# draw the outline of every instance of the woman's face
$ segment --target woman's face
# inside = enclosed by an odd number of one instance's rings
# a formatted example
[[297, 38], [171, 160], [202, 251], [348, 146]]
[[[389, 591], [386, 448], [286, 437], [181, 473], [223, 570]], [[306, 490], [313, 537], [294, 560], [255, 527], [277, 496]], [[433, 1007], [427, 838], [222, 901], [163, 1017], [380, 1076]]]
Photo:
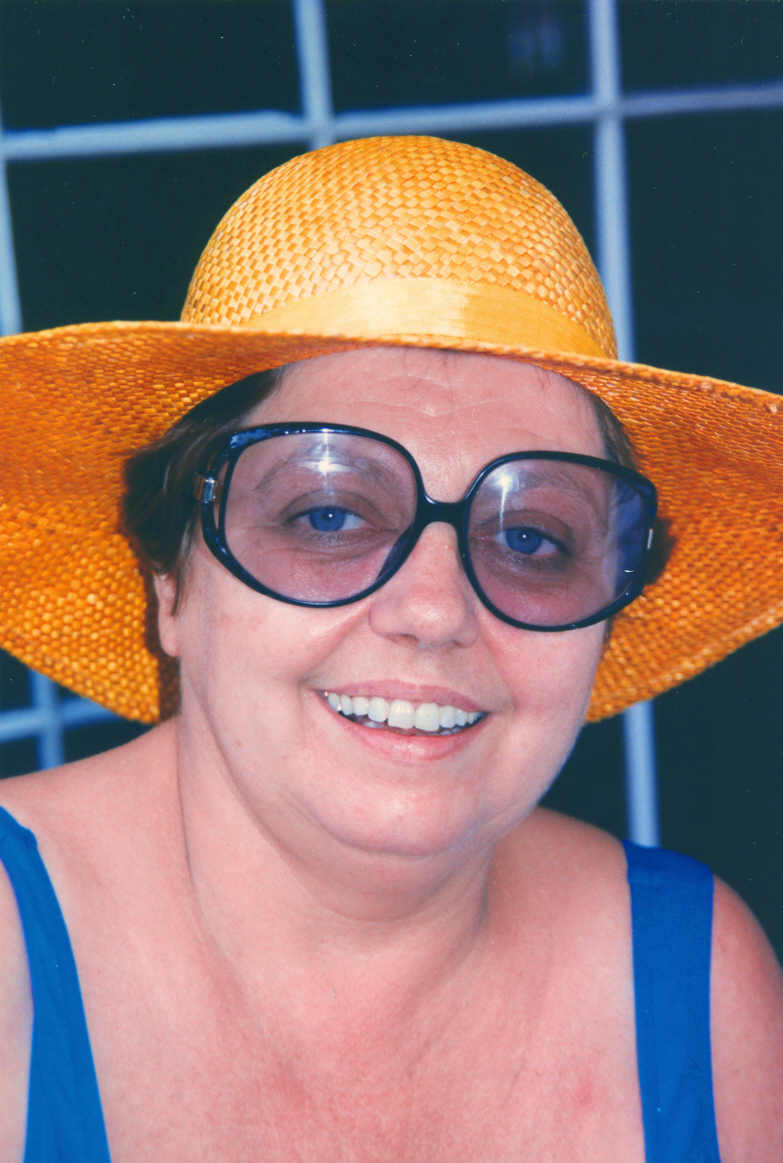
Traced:
[[[170, 583], [161, 583], [161, 641], [181, 661], [182, 731], [201, 761], [220, 768], [255, 816], [286, 845], [316, 842], [409, 859], [488, 848], [534, 807], [564, 762], [583, 720], [604, 638], [603, 624], [560, 633], [537, 633], [504, 624], [482, 605], [462, 571], [451, 526], [428, 525], [409, 559], [381, 589], [352, 605], [317, 610], [282, 603], [249, 589], [221, 566], [197, 538], [187, 564], [183, 598], [176, 614], [170, 614]], [[280, 388], [247, 418], [247, 424], [281, 421], [311, 421], [362, 426], [404, 443], [419, 464], [428, 494], [439, 500], [458, 500], [484, 464], [506, 452], [543, 449], [602, 455], [601, 440], [587, 394], [563, 378], [533, 366], [489, 356], [416, 349], [374, 348], [320, 357], [292, 366]], [[335, 710], [325, 694], [436, 704], [484, 714], [478, 723], [454, 734], [366, 725]]]

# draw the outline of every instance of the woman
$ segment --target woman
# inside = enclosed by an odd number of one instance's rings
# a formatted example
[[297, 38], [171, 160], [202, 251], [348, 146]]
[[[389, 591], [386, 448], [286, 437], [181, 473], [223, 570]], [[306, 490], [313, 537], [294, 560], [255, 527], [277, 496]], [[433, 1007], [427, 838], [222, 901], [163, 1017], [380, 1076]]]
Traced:
[[[165, 721], [131, 745], [57, 771], [4, 784], [1, 854], [10, 876], [2, 884], [4, 1052], [1, 1159], [191, 1160], [779, 1160], [783, 1154], [783, 985], [772, 951], [740, 901], [703, 869], [675, 856], [627, 849], [599, 831], [535, 807], [567, 756], [586, 714], [599, 718], [692, 674], [780, 619], [779, 560], [749, 561], [742, 546], [772, 545], [781, 502], [764, 494], [783, 445], [776, 398], [731, 385], [617, 363], [601, 286], [572, 223], [548, 192], [501, 159], [455, 143], [407, 137], [346, 143], [297, 159], [262, 179], [227, 214], [200, 260], [181, 324], [103, 324], [15, 338], [3, 344], [4, 381], [25, 429], [9, 444], [5, 646], [57, 678], [131, 716]], [[655, 489], [629, 462], [629, 446], [607, 403], [631, 433], [643, 471], [656, 479], [674, 546], [668, 570], [638, 598], [655, 544]], [[148, 445], [127, 467], [126, 534], [118, 530], [121, 454]], [[79, 976], [31, 838], [33, 832], [65, 919]], [[719, 606], [704, 599], [714, 576], [727, 596]]]

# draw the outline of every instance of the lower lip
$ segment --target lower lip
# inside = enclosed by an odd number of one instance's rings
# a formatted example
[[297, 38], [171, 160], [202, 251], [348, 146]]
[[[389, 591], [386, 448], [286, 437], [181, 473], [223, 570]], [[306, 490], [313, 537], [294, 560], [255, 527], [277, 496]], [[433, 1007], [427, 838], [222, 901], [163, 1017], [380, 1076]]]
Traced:
[[375, 753], [407, 761], [433, 760], [444, 758], [464, 749], [478, 738], [490, 716], [484, 717], [470, 727], [450, 735], [415, 733], [405, 734], [393, 729], [380, 726], [371, 728], [362, 725], [332, 709], [321, 699], [324, 710], [332, 720], [336, 720], [366, 747]]

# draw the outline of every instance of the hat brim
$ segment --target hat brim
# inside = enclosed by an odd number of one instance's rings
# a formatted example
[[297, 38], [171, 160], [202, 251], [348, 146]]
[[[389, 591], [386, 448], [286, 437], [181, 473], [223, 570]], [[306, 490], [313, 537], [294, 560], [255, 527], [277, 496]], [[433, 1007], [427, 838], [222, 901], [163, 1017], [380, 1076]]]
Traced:
[[783, 468], [783, 401], [775, 395], [718, 380], [585, 354], [519, 345], [483, 325], [466, 338], [464, 323], [424, 328], [411, 316], [410, 329], [318, 331], [311, 321], [306, 334], [269, 319], [269, 326], [221, 326], [189, 323], [117, 322], [78, 325], [6, 338], [0, 345], [4, 405], [0, 419], [4, 460], [0, 489], [4, 551], [0, 559], [0, 645], [32, 667], [126, 717], [152, 723], [176, 705], [176, 669], [156, 645], [147, 582], [117, 522], [126, 455], [159, 436], [187, 410], [226, 385], [254, 372], [323, 354], [382, 343], [481, 352], [532, 362], [568, 377], [603, 398], [628, 431], [644, 471], [659, 487], [661, 513], [668, 523], [674, 549], [663, 575], [617, 618], [598, 671], [588, 719], [600, 719], [680, 683], [783, 620], [783, 494], [775, 485]]

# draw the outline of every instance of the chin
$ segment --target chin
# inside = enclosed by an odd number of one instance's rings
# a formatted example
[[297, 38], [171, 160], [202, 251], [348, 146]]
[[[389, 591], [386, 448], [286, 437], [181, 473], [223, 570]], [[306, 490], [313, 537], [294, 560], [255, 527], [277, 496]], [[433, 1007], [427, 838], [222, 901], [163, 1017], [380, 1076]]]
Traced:
[[339, 844], [343, 852], [352, 851], [365, 866], [375, 858], [390, 870], [396, 866], [421, 873], [422, 865], [429, 862], [446, 872], [489, 850], [526, 814], [519, 797], [504, 797], [501, 805], [490, 799], [487, 789], [474, 783], [445, 785], [441, 782], [402, 787], [370, 786], [367, 780], [363, 786], [346, 789], [342, 797], [330, 796], [328, 803], [316, 804], [314, 814], [317, 826]]

